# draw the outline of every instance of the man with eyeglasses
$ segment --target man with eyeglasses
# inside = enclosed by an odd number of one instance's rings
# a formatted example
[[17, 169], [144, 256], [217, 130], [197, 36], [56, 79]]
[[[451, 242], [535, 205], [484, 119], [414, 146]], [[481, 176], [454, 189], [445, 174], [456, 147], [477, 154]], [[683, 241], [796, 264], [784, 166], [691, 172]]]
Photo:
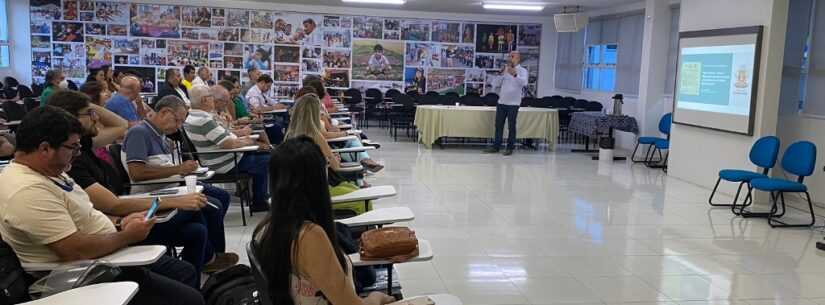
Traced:
[[[155, 105], [155, 114], [149, 118], [129, 129], [122, 144], [121, 160], [132, 182], [168, 178], [176, 175], [185, 176], [191, 174], [199, 167], [197, 161], [191, 160], [184, 161], [176, 149], [176, 144], [167, 138], [168, 135], [175, 134], [182, 126], [188, 115], [186, 104], [178, 97], [169, 95], [159, 100]], [[229, 252], [225, 252], [226, 248], [224, 221], [230, 202], [230, 194], [224, 190], [204, 183], [202, 193], [207, 196], [208, 205], [200, 211], [204, 217], [209, 237], [209, 243], [214, 254], [211, 258], [207, 258], [207, 262], [203, 269], [206, 274], [222, 270], [237, 264], [239, 258], [237, 254]], [[171, 185], [137, 185], [132, 187], [132, 192], [148, 192], [171, 186], [178, 186], [176, 183]]]
[[[20, 260], [25, 263], [47, 263], [97, 259], [144, 240], [154, 226], [154, 219], [144, 220], [145, 212], [131, 213], [124, 217], [108, 217], [94, 208], [87, 193], [65, 173], [82, 151], [81, 137], [84, 133], [83, 126], [75, 117], [62, 109], [51, 106], [43, 106], [30, 111], [23, 119], [17, 131], [16, 138], [18, 151], [13, 162], [0, 173], [0, 219], [0, 234], [3, 240], [11, 246]], [[204, 304], [194, 268], [188, 263], [163, 255], [155, 264], [139, 267], [121, 267], [121, 273], [115, 281], [136, 281], [140, 288], [130, 304]]]
[[[118, 195], [124, 195], [123, 178], [110, 163], [98, 157], [92, 146], [102, 146], [112, 143], [123, 136], [127, 129], [127, 122], [108, 110], [92, 103], [88, 97], [77, 91], [64, 90], [56, 93], [49, 101], [49, 105], [61, 108], [78, 118], [85, 132], [81, 138], [82, 147], [79, 155], [73, 162], [68, 174], [77, 184], [85, 190], [96, 209], [110, 216], [126, 216], [131, 213], [149, 210], [152, 200], [148, 198], [137, 198], [129, 199], [119, 198]], [[208, 234], [203, 215], [199, 211], [206, 205], [207, 197], [200, 193], [162, 199], [159, 210], [180, 209], [178, 213], [169, 221], [155, 225], [149, 235], [142, 243], [183, 247], [182, 259], [192, 264], [195, 268], [199, 277], [205, 263], [213, 254], [208, 241]]]

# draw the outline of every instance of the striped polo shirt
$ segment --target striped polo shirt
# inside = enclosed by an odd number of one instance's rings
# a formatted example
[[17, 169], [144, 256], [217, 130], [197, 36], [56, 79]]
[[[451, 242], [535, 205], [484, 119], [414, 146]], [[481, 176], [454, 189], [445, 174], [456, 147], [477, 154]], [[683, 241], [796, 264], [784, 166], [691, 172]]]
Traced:
[[[224, 128], [213, 118], [212, 114], [201, 110], [191, 109], [184, 124], [184, 128], [190, 140], [195, 146], [197, 151], [216, 150], [221, 149], [220, 145], [224, 140], [238, 138], [228, 130]], [[233, 169], [234, 165], [233, 153], [226, 153], [222, 154], [208, 154], [200, 155], [200, 160], [203, 165], [218, 173], [226, 173]], [[242, 158], [242, 154], [239, 154], [238, 159]]]

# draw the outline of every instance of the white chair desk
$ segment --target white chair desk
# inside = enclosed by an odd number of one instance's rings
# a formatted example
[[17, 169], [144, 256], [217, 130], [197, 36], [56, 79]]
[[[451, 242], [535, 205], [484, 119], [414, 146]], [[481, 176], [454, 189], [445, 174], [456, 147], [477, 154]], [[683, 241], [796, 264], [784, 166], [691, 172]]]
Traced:
[[[143, 266], [157, 262], [166, 252], [166, 247], [158, 245], [145, 245], [143, 246], [132, 246], [124, 248], [106, 256], [99, 258], [99, 260], [103, 260], [120, 267]], [[21, 263], [22, 267], [28, 272], [45, 271], [53, 270], [63, 265], [75, 263], [73, 262], [62, 262], [60, 263]]]
[[91, 285], [73, 289], [47, 297], [32, 301], [20, 304], [21, 305], [87, 305], [92, 303], [96, 305], [126, 305], [134, 296], [138, 290], [138, 284], [134, 282], [114, 282], [110, 283], [103, 283]]

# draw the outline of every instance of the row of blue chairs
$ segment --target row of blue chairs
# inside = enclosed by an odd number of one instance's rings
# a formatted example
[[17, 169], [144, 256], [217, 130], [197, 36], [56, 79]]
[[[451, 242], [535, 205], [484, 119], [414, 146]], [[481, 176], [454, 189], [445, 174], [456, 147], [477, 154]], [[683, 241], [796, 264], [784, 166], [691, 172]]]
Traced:
[[[720, 170], [716, 184], [707, 202], [712, 206], [729, 206], [734, 214], [744, 217], [766, 217], [771, 227], [809, 227], [815, 225], [815, 218], [812, 201], [807, 187], [804, 183], [804, 179], [813, 174], [816, 161], [816, 147], [811, 141], [798, 141], [790, 145], [785, 151], [781, 161], [781, 167], [785, 173], [796, 176], [795, 180], [779, 178], [770, 178], [769, 173], [776, 163], [780, 146], [780, 139], [774, 136], [767, 136], [759, 139], [754, 143], [749, 153], [749, 161], [762, 170], [756, 171], [737, 169], [726, 169]], [[803, 223], [788, 223], [779, 219], [787, 212], [784, 193], [800, 193], [804, 194], [809, 207], [810, 221]], [[712, 202], [721, 180], [739, 184], [732, 203], [728, 204]], [[771, 207], [768, 212], [756, 212], [744, 210], [753, 203], [753, 190], [761, 191], [770, 193]], [[738, 199], [743, 187], [747, 187], [747, 195], [740, 205]]]

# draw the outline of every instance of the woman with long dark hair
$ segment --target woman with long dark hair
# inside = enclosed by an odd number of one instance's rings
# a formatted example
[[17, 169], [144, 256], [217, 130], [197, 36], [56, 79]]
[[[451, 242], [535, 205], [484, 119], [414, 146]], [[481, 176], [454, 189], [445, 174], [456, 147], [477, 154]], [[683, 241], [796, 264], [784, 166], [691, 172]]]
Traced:
[[274, 150], [270, 159], [270, 190], [272, 203], [269, 214], [254, 231], [253, 246], [269, 283], [268, 291], [273, 305], [321, 305], [325, 304], [346, 305], [381, 305], [393, 302], [395, 298], [375, 291], [365, 298], [358, 297], [353, 283], [351, 262], [341, 249], [336, 236], [330, 197], [326, 177], [328, 163], [320, 148], [309, 136], [299, 136], [285, 141]]

